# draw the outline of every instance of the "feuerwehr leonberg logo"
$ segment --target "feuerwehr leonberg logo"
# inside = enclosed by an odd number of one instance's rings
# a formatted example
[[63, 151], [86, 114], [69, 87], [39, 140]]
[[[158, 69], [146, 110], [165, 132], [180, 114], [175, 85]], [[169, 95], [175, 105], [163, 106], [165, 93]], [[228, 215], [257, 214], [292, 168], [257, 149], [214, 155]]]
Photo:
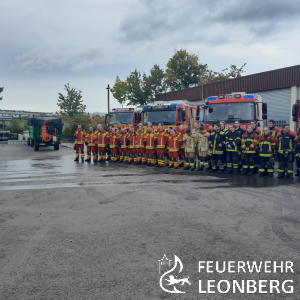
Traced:
[[182, 271], [183, 269], [183, 265], [180, 259], [174, 254], [174, 261], [173, 266], [171, 269], [172, 264], [172, 260], [169, 260], [165, 254], [162, 259], [158, 260], [159, 264], [159, 274], [161, 274], [163, 269], [169, 268], [168, 269], [170, 270], [168, 270], [161, 275], [160, 280], [160, 286], [165, 292], [172, 293], [185, 293], [187, 292], [181, 290], [185, 287], [183, 287], [185, 284], [190, 285], [189, 277], [179, 278], [177, 278]]

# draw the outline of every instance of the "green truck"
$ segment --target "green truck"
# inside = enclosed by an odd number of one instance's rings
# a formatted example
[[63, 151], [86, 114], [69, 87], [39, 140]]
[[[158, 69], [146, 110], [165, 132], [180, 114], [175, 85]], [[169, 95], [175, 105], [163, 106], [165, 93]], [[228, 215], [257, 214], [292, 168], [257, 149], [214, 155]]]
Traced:
[[34, 147], [34, 151], [38, 151], [40, 146], [41, 147], [54, 146], [54, 150], [59, 150], [59, 145], [62, 138], [62, 133], [63, 123], [61, 118], [46, 117], [35, 117], [35, 116], [28, 118], [27, 123], [29, 127], [29, 132], [28, 145]]

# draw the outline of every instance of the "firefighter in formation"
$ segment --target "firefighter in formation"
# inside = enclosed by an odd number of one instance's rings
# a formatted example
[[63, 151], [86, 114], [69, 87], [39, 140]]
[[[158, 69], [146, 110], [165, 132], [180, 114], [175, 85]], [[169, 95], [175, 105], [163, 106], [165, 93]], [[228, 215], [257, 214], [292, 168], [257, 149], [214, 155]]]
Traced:
[[241, 174], [252, 176], [258, 172], [258, 176], [268, 176], [273, 177], [274, 169], [274, 161], [278, 161], [278, 178], [283, 178], [286, 173], [288, 178], [293, 178], [294, 168], [294, 161], [296, 161], [298, 179], [300, 179], [300, 127], [297, 133], [292, 132], [288, 124], [284, 124], [282, 130], [274, 126], [274, 120], [270, 120], [267, 127], [263, 128], [263, 133], [258, 129], [256, 121], [252, 121], [246, 131], [241, 128], [238, 120], [227, 128], [225, 122], [215, 124], [207, 131], [195, 121], [192, 131], [181, 126], [178, 130], [172, 127], [164, 130], [163, 123], [158, 123], [158, 130], [154, 130], [150, 121], [145, 131], [141, 122], [137, 127], [131, 124], [127, 130], [120, 122], [118, 129], [110, 126], [107, 132], [100, 124], [95, 132], [91, 126], [87, 134], [79, 123], [75, 134], [75, 144], [76, 156], [75, 161], [80, 160], [84, 161], [84, 143], [87, 147], [87, 157], [85, 161], [104, 162], [108, 159], [112, 162], [128, 164], [138, 164], [161, 168], [166, 166], [177, 169], [181, 166], [186, 170], [224, 173], [238, 175], [241, 169]]

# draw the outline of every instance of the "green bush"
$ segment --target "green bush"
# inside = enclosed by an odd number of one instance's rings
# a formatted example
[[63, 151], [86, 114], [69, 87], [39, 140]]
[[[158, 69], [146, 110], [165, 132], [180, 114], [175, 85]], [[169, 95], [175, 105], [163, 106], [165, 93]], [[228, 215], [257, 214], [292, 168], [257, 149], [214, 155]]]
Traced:
[[7, 129], [12, 133], [23, 134], [23, 131], [25, 131], [29, 129], [28, 125], [27, 124], [27, 119], [13, 118], [12, 119], [10, 123], [11, 126]]

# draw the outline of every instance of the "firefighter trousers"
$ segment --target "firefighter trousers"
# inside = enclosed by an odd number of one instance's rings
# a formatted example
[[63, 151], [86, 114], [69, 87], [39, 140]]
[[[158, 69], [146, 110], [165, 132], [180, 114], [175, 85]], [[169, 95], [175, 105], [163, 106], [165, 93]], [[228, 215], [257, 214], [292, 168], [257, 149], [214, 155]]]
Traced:
[[194, 168], [195, 166], [195, 152], [186, 152], [185, 155], [185, 163], [187, 167], [189, 167]]
[[164, 166], [165, 164], [165, 148], [157, 148], [156, 152], [157, 154], [158, 165], [160, 166]]
[[206, 151], [199, 151], [198, 154], [198, 161], [199, 167], [200, 167], [204, 166], [207, 170], [209, 167], [209, 161], [208, 152]]
[[278, 153], [277, 155], [278, 157], [278, 161], [279, 165], [277, 171], [279, 173], [285, 173], [285, 169], [287, 172], [287, 173], [291, 173], [295, 172], [293, 171], [294, 153], [291, 152], [283, 154], [282, 153]]
[[146, 153], [147, 163], [149, 165], [154, 165], [155, 163], [155, 149], [146, 149]]
[[176, 150], [175, 152], [169, 152], [169, 166], [170, 168], [174, 166], [174, 168], [178, 168], [179, 162], [178, 164], [179, 154]]
[[219, 166], [219, 169], [224, 169], [223, 162], [223, 153], [219, 153], [221, 154], [212, 154], [211, 157], [211, 161], [212, 169], [216, 169], [217, 165]]
[[145, 150], [144, 148], [137, 148], [137, 162], [140, 164], [141, 163], [145, 164], [146, 163], [146, 159]]
[[227, 151], [226, 153], [227, 167], [229, 168], [238, 169], [238, 152], [236, 151]]
[[76, 159], [79, 159], [79, 152], [81, 152], [81, 158], [84, 159], [84, 144], [77, 144], [75, 145], [76, 153]]
[[273, 165], [272, 162], [272, 157], [270, 156], [260, 156], [260, 162], [259, 171], [260, 173], [264, 173], [267, 170], [268, 173], [273, 173], [274, 171]]
[[136, 149], [134, 148], [129, 148], [128, 151], [128, 162], [132, 163], [131, 162], [137, 163], [137, 156]]
[[256, 154], [254, 153], [245, 153], [243, 154], [244, 158], [243, 169], [246, 170], [248, 170], [248, 168], [251, 170], [253, 170], [255, 166], [255, 158]]

